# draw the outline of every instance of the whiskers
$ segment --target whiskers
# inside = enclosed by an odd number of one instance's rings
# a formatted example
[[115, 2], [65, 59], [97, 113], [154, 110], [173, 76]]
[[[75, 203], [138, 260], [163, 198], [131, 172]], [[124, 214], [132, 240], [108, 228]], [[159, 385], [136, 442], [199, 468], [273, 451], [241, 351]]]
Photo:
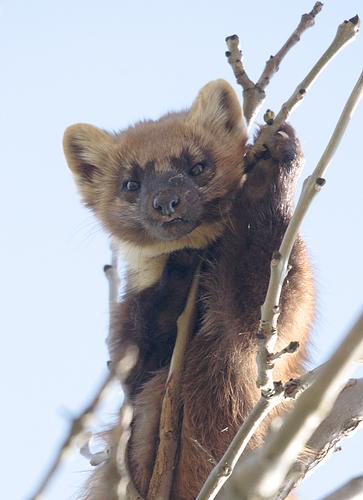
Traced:
[[98, 235], [102, 235], [103, 229], [101, 223], [90, 214], [90, 215], [78, 224], [72, 231], [69, 237], [69, 242], [72, 244], [77, 244], [77, 246], [87, 246], [95, 240]]
[[218, 204], [219, 215], [222, 222], [225, 227], [225, 228], [229, 229], [232, 233], [236, 234], [236, 228], [234, 224], [234, 222], [231, 216], [231, 212], [230, 207], [226, 208], [227, 207], [222, 207], [221, 204]]

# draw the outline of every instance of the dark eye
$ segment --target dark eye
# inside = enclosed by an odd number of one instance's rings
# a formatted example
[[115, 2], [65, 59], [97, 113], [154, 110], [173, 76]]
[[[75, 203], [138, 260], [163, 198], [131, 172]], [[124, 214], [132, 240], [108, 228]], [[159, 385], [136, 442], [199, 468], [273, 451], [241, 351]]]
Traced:
[[191, 169], [189, 173], [192, 176], [197, 176], [201, 174], [204, 170], [205, 169], [205, 165], [203, 163], [199, 162], [200, 163], [195, 164]]
[[128, 180], [130, 181], [125, 181], [123, 184], [124, 189], [128, 191], [137, 191], [140, 187], [140, 183], [136, 181]]

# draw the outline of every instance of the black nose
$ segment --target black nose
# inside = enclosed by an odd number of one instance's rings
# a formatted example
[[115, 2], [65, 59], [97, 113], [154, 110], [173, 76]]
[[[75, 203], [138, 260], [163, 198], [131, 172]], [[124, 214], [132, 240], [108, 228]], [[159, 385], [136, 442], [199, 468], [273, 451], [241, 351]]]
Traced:
[[152, 204], [154, 209], [158, 211], [161, 215], [166, 216], [170, 216], [175, 213], [175, 209], [180, 201], [180, 200], [176, 193], [168, 191], [164, 191], [157, 194], [154, 198]]

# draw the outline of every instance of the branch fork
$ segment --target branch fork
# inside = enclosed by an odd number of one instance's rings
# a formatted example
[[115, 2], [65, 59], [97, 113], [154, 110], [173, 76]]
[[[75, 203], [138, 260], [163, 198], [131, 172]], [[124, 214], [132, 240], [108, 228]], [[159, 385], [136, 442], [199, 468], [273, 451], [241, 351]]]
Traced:
[[264, 101], [266, 96], [265, 90], [274, 74], [278, 71], [281, 62], [291, 48], [299, 41], [301, 36], [305, 30], [314, 25], [316, 16], [321, 10], [324, 5], [320, 2], [316, 2], [312, 10], [308, 13], [303, 15], [300, 22], [295, 30], [275, 56], [271, 55], [267, 62], [259, 79], [256, 84], [249, 78], [244, 67], [242, 52], [239, 47], [239, 39], [238, 35], [233, 35], [226, 38], [226, 42], [228, 50], [226, 54], [228, 61], [232, 68], [238, 84], [242, 86], [243, 90], [243, 108], [247, 126], [254, 122], [253, 121]]

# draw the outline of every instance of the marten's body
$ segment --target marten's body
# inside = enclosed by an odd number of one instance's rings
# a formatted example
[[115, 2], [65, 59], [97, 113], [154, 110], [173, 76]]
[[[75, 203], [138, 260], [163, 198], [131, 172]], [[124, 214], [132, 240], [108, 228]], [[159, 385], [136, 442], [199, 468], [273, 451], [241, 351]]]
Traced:
[[[181, 405], [182, 413], [181, 436], [171, 498], [177, 500], [190, 500], [196, 497], [214, 462], [219, 460], [259, 395], [256, 385], [256, 335], [261, 308], [267, 290], [272, 252], [278, 248], [290, 218], [295, 182], [301, 166], [301, 150], [291, 127], [284, 125], [266, 147], [264, 154], [258, 158], [246, 160], [246, 134], [242, 123], [240, 106], [233, 91], [226, 82], [216, 81], [204, 86], [189, 112], [166, 116], [157, 122], [141, 123], [117, 136], [112, 136], [86, 125], [72, 126], [65, 134], [65, 149], [69, 165], [74, 173], [84, 200], [94, 211], [106, 228], [120, 242], [120, 251], [128, 265], [128, 279], [125, 297], [113, 316], [110, 350], [112, 361], [117, 361], [127, 344], [134, 343], [139, 347], [138, 361], [127, 381], [127, 389], [134, 406], [134, 416], [128, 454], [130, 472], [136, 488], [146, 497], [158, 440], [159, 417], [164, 386], [176, 336], [176, 322], [184, 307], [194, 273], [198, 265], [200, 274], [195, 324], [187, 352], [182, 383]], [[285, 380], [298, 375], [304, 354], [304, 346], [313, 314], [313, 287], [309, 264], [303, 242], [298, 238], [291, 256], [292, 267], [282, 293], [278, 348], [284, 347], [292, 340], [298, 340], [302, 346], [297, 354], [282, 358], [274, 370], [275, 379]], [[85, 498], [95, 500], [114, 500], [112, 476], [106, 464], [98, 470]], [[263, 429], [254, 438], [255, 446], [262, 439]]]

